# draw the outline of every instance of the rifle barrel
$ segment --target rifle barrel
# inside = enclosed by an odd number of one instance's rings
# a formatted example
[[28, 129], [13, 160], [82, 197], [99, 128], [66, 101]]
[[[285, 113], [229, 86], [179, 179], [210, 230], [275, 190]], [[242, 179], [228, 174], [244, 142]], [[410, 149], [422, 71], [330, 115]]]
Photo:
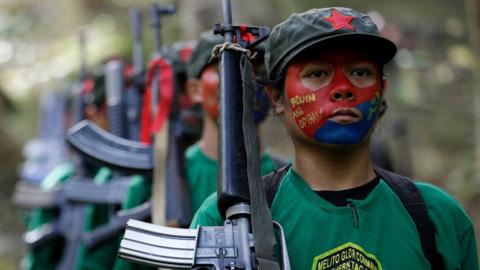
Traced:
[[130, 13], [130, 17], [132, 29], [132, 33], [134, 38], [133, 59], [134, 74], [137, 75], [142, 73], [143, 69], [143, 49], [142, 42], [143, 36], [142, 34], [143, 16], [142, 12], [137, 9], [133, 9]]
[[[232, 26], [232, 17], [231, 4], [231, 0], [222, 0], [223, 13], [224, 19], [224, 25], [227, 26]], [[228, 30], [225, 34], [225, 41], [228, 42], [232, 42], [233, 40], [233, 33], [229, 31]]]

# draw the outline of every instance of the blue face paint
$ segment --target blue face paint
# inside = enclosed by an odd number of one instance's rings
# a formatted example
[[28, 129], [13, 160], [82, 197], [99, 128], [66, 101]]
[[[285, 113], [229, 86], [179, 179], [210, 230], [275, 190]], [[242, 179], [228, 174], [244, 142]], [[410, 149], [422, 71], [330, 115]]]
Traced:
[[374, 98], [373, 100], [362, 103], [355, 107], [362, 111], [363, 116], [362, 120], [354, 123], [345, 125], [336, 123], [329, 119], [321, 128], [317, 129], [314, 135], [314, 139], [322, 143], [328, 144], [347, 145], [353, 145], [362, 142], [371, 129], [373, 127], [378, 116], [379, 98]]

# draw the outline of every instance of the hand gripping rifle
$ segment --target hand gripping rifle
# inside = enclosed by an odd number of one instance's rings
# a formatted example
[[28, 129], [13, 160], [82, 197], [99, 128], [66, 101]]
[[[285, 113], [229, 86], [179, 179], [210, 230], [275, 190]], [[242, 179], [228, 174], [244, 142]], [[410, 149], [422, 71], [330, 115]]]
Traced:
[[[215, 26], [215, 32], [224, 34], [225, 40], [220, 64], [221, 76], [220, 113], [220, 150], [221, 155], [218, 200], [219, 209], [226, 219], [222, 227], [202, 227], [188, 230], [167, 228], [133, 220], [130, 220], [119, 250], [120, 257], [149, 265], [174, 269], [290, 269], [283, 233], [280, 229], [281, 240], [278, 246], [282, 255], [279, 264], [274, 256], [274, 248], [275, 240], [272, 227], [281, 228], [278, 224], [272, 226], [271, 214], [267, 206], [264, 192], [259, 173], [259, 149], [254, 127], [251, 65], [244, 53], [266, 38], [269, 29], [257, 27], [232, 27], [230, 1], [224, 0], [223, 5], [225, 24]], [[256, 40], [252, 42], [252, 34]], [[237, 43], [234, 42], [235, 35]]]

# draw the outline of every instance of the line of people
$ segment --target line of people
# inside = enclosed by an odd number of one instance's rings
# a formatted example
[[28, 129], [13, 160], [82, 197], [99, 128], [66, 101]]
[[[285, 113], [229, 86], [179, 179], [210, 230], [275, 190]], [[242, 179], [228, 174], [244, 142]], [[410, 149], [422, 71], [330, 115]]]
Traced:
[[[283, 226], [292, 269], [478, 269], [475, 235], [471, 221], [462, 208], [452, 197], [435, 186], [419, 182], [410, 185], [410, 180], [390, 173], [372, 163], [372, 157], [389, 158], [379, 153], [372, 153], [371, 140], [375, 128], [387, 109], [385, 98], [388, 82], [383, 71], [385, 66], [395, 55], [397, 49], [394, 43], [381, 36], [376, 26], [368, 16], [350, 8], [322, 8], [294, 14], [273, 28], [267, 41], [256, 48], [257, 57], [253, 61], [254, 68], [255, 124], [260, 125], [271, 112], [283, 122], [294, 147], [294, 157], [279, 158], [273, 155], [261, 144], [260, 174], [269, 176], [273, 189], [266, 190], [273, 219]], [[190, 43], [178, 44], [162, 56], [167, 66], [158, 60], [152, 86], [144, 77], [144, 95], [141, 134], [153, 138], [157, 121], [170, 121], [168, 140], [179, 139], [179, 148], [168, 147], [168, 157], [175, 153], [175, 167], [165, 166], [165, 188], [175, 180], [188, 198], [174, 197], [166, 202], [165, 216], [166, 224], [179, 227], [221, 226], [225, 221], [218, 209], [216, 193], [218, 174], [219, 61], [211, 59], [213, 47], [224, 43], [224, 38], [211, 32], [201, 33], [193, 48]], [[111, 222], [118, 213], [151, 201], [153, 173], [140, 175], [82, 160], [81, 164], [73, 163], [72, 159], [51, 171], [41, 182], [40, 190], [54, 190], [75, 177], [79, 170], [97, 186], [129, 176], [127, 187], [118, 204], [97, 204], [65, 200], [66, 205], [82, 205], [81, 232], [79, 239], [86, 233]], [[22, 269], [141, 269], [137, 265], [116, 257], [121, 233], [91, 249], [79, 242], [73, 260], [65, 261], [69, 231], [28, 251], [22, 265]], [[109, 130], [107, 115], [109, 97], [103, 83], [104, 74], [91, 81], [84, 80], [84, 115], [105, 129]], [[34, 208], [29, 212], [27, 231], [33, 231], [60, 218], [65, 208], [56, 205], [49, 208]], [[169, 208], [184, 203], [186, 220], [171, 223]], [[124, 78], [122, 84], [133, 83]]]

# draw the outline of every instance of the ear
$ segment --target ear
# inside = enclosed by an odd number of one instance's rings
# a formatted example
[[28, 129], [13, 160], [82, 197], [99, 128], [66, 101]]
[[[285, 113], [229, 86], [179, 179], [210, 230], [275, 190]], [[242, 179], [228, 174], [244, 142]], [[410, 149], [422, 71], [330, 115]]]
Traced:
[[188, 96], [192, 102], [197, 103], [202, 103], [203, 101], [203, 91], [201, 83], [201, 81], [197, 79], [188, 79], [186, 85], [186, 91]]
[[271, 86], [267, 86], [266, 85], [265, 90], [271, 102], [273, 109], [274, 113], [277, 115], [282, 115], [284, 112], [285, 108], [282, 95], [280, 91], [277, 90]]
[[388, 87], [388, 81], [385, 76], [384, 78], [383, 76], [382, 81], [382, 96], [384, 97]]
[[382, 117], [386, 111], [388, 107], [388, 104], [385, 98], [385, 93], [387, 90], [388, 82], [386, 78], [384, 76], [382, 79], [382, 101], [379, 108], [380, 117]]
[[85, 106], [84, 111], [85, 118], [91, 120], [94, 118], [97, 112], [96, 106], [92, 105], [93, 104], [89, 104]]

